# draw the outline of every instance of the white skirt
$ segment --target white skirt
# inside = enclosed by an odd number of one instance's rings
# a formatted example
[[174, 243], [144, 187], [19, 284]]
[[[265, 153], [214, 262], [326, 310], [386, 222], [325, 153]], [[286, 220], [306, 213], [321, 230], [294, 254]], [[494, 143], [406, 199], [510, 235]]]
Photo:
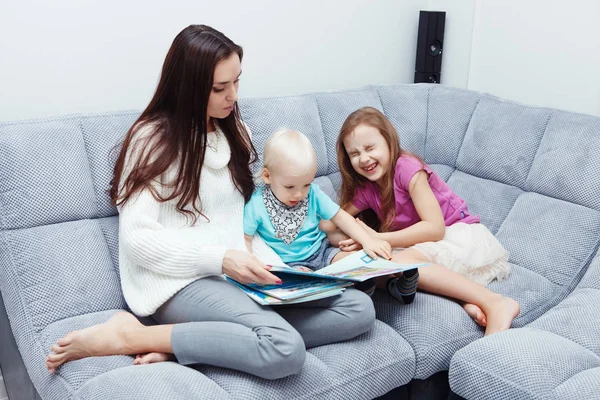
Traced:
[[432, 262], [442, 265], [476, 282], [485, 286], [495, 279], [501, 280], [507, 277], [510, 273], [511, 268], [508, 262], [508, 253], [492, 233], [482, 224], [474, 224], [456, 223], [446, 228], [445, 237], [441, 241], [420, 243], [410, 247], [420, 251]]

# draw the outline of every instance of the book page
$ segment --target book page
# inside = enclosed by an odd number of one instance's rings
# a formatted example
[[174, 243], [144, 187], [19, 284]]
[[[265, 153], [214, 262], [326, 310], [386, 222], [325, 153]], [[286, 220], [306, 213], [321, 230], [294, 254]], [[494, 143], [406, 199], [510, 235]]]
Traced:
[[356, 281], [363, 281], [375, 277], [389, 275], [424, 266], [430, 263], [408, 264], [400, 264], [381, 258], [373, 259], [362, 250], [346, 257], [322, 269], [315, 271], [320, 275], [326, 275], [340, 279], [346, 279]]

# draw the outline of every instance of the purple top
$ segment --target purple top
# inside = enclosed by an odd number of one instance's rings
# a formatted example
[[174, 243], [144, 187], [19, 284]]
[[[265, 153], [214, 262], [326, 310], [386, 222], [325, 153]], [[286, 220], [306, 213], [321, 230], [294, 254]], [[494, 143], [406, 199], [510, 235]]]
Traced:
[[[429, 174], [428, 182], [441, 208], [446, 227], [458, 222], [471, 224], [480, 222], [480, 217], [470, 214], [465, 201], [461, 198], [427, 165], [422, 163], [416, 158], [406, 155], [402, 155], [397, 159], [394, 177], [394, 191], [396, 216], [390, 228], [392, 230], [401, 230], [421, 221], [410, 196], [409, 189], [409, 183], [412, 177], [420, 170], [424, 170]], [[357, 188], [352, 203], [358, 210], [373, 209], [380, 220], [384, 220], [381, 208], [381, 197], [378, 185], [374, 182], [368, 181], [365, 186]]]

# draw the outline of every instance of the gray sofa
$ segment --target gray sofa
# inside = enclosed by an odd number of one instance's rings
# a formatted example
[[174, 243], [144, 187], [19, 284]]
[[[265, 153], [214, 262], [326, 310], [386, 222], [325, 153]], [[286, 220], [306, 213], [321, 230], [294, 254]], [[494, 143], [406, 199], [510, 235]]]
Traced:
[[512, 330], [483, 339], [483, 332], [454, 301], [420, 292], [412, 305], [402, 306], [382, 292], [374, 295], [378, 320], [372, 331], [354, 340], [311, 349], [301, 374], [270, 382], [242, 373], [208, 366], [184, 367], [172, 362], [134, 367], [129, 356], [90, 358], [65, 364], [56, 375], [47, 374], [43, 361], [51, 344], [65, 333], [107, 320], [117, 310], [126, 308], [119, 284], [117, 246], [118, 216], [107, 195], [115, 154], [110, 152], [139, 114], [138, 110], [0, 123], [0, 293], [0, 361], [10, 399], [338, 399], [371, 399], [389, 393], [387, 397], [440, 398], [461, 396], [468, 399], [600, 398], [600, 259], [596, 257], [600, 236], [600, 118], [544, 108], [530, 107], [475, 92], [436, 85], [396, 85], [369, 87], [351, 91], [273, 98], [240, 99], [241, 115], [252, 130], [259, 154], [269, 133], [283, 126], [300, 130], [311, 138], [318, 156], [318, 183], [333, 198], [340, 182], [334, 145], [340, 127], [347, 114], [367, 104], [383, 111], [397, 127], [403, 147], [420, 155], [462, 196], [509, 251], [513, 272], [507, 280], [490, 284], [491, 289], [519, 300], [522, 310]]

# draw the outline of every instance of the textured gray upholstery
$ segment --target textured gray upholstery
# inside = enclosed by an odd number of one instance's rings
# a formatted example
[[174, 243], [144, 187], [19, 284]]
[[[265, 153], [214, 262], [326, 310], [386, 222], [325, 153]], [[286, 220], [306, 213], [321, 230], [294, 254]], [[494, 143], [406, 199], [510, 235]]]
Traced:
[[[241, 116], [251, 129], [259, 156], [269, 134], [282, 127], [300, 130], [310, 138], [318, 157], [318, 185], [334, 199], [341, 183], [334, 146], [343, 120], [351, 112], [367, 104], [383, 111], [397, 128], [402, 146], [420, 155], [445, 179], [508, 249], [513, 270], [508, 280], [492, 283], [489, 288], [520, 301], [522, 312], [511, 331], [487, 338], [456, 302], [419, 292], [413, 305], [403, 306], [380, 291], [374, 297], [379, 321], [371, 332], [352, 341], [311, 349], [302, 373], [274, 382], [241, 373], [207, 366], [188, 368], [171, 363], [141, 367], [133, 366], [131, 356], [94, 358], [68, 363], [54, 377], [45, 371], [43, 360], [54, 340], [69, 331], [104, 321], [117, 310], [126, 308], [118, 280], [118, 216], [107, 195], [113, 165], [123, 136], [139, 113], [134, 111], [0, 123], [0, 288], [14, 337], [30, 379], [43, 399], [86, 398], [177, 398], [366, 399], [379, 396], [414, 379], [425, 379], [449, 368], [450, 385], [457, 394], [469, 399], [546, 398], [576, 398], [578, 394], [599, 393], [600, 359], [600, 314], [597, 305], [600, 300], [600, 260], [595, 259], [600, 237], [600, 118], [518, 104], [475, 92], [436, 85], [388, 85], [338, 92], [274, 98], [240, 99]], [[11, 367], [2, 363], [3, 372]]]
[[596, 256], [586, 274], [577, 287], [568, 297], [525, 327], [498, 334], [473, 343], [459, 351], [453, 356], [450, 371], [450, 384], [454, 392], [468, 399], [600, 399], [600, 307], [600, 256]]

